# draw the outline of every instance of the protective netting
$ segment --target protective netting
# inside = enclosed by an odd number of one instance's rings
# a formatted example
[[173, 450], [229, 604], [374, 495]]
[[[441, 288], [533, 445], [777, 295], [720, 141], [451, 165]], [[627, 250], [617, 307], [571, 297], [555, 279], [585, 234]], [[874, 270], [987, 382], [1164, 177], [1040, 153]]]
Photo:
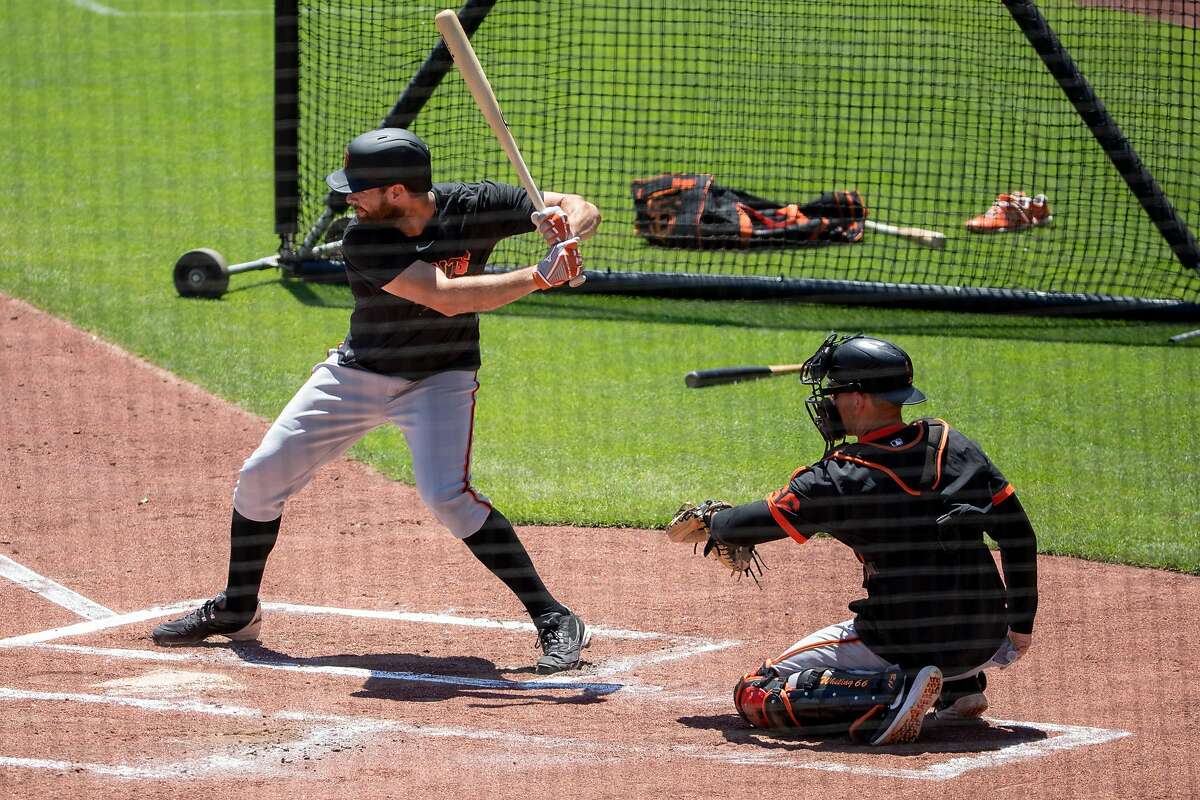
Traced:
[[[575, 3], [498, 0], [472, 39], [512, 130], [540, 188], [581, 193], [602, 207], [605, 227], [584, 251], [589, 270], [771, 276], [1083, 293], [1193, 301], [1200, 297], [1200, 277], [1177, 258], [1002, 3], [991, 0], [814, 0], [802, 3], [767, 0], [585, 0]], [[1183, 220], [1200, 228], [1198, 4], [1166, 0], [1042, 0], [1038, 5], [1063, 45]], [[345, 141], [382, 121], [438, 41], [434, 15], [445, 6], [407, 0], [303, 0], [300, 9], [300, 237], [324, 209], [324, 175], [340, 165]], [[941, 252], [869, 230], [860, 242], [821, 246], [693, 251], [652, 246], [635, 233], [631, 181], [666, 172], [710, 173], [720, 184], [785, 204], [807, 202], [825, 192], [852, 188], [861, 193], [874, 221], [942, 230], [949, 239]], [[517, 180], [458, 75], [451, 69], [411, 126], [433, 149], [435, 180]], [[988, 210], [998, 194], [1017, 191], [1046, 195], [1055, 223], [1021, 232], [984, 235], [967, 231], [963, 222]], [[541, 256], [537, 237], [524, 237], [498, 248], [492, 263], [527, 265]]]

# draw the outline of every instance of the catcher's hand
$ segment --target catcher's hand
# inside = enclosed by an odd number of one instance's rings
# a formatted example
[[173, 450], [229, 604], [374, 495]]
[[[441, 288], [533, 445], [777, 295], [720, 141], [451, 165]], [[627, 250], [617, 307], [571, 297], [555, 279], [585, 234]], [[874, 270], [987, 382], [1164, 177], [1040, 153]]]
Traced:
[[753, 545], [729, 545], [714, 538], [710, 532], [710, 517], [718, 511], [733, 507], [724, 501], [708, 500], [699, 506], [684, 502], [666, 528], [667, 537], [674, 543], [692, 543], [694, 552], [700, 543], [704, 543], [703, 555], [707, 557], [711, 554], [723, 565], [739, 575], [749, 575], [757, 582], [765, 566]]
[[745, 575], [754, 579], [756, 584], [761, 588], [758, 578], [763, 574], [764, 564], [754, 545], [729, 545], [710, 536], [702, 554], [707, 557], [711, 553], [723, 565], [730, 569], [732, 574]]

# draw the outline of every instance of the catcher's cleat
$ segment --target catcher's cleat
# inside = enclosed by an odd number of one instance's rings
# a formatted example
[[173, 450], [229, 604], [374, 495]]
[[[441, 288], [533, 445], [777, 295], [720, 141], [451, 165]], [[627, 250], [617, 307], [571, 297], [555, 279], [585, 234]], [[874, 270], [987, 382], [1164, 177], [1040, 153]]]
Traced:
[[197, 644], [212, 636], [221, 635], [235, 641], [249, 641], [258, 639], [262, 618], [261, 605], [257, 605], [254, 612], [250, 617], [225, 611], [226, 593], [222, 592], [183, 617], [156, 626], [152, 632], [152, 639], [158, 646], [181, 646]]
[[[886, 745], [914, 742], [920, 734], [925, 715], [938, 699], [942, 688], [942, 672], [935, 666], [927, 666], [919, 671], [908, 683], [871, 734], [867, 734], [871, 745]], [[855, 737], [856, 730], [852, 727], [850, 735], [861, 740], [862, 734]]]
[[572, 613], [550, 612], [536, 619], [535, 623], [538, 633], [538, 641], [544, 654], [536, 663], [536, 671], [541, 674], [548, 674], [576, 668], [581, 663], [581, 651], [590, 644], [591, 636], [582, 620]]
[[949, 705], [935, 711], [932, 721], [939, 725], [962, 724], [967, 724], [979, 721], [989, 706], [986, 696], [982, 693], [974, 693], [959, 698]]
[[965, 226], [969, 231], [977, 233], [990, 233], [1013, 232], [1053, 223], [1053, 217], [1045, 195], [1041, 194], [1031, 197], [1020, 191], [1009, 194], [1000, 194], [988, 211], [965, 222]]
[[980, 672], [970, 678], [945, 682], [931, 721], [940, 724], [966, 724], [978, 721], [989, 707], [984, 691], [987, 685], [985, 672]]

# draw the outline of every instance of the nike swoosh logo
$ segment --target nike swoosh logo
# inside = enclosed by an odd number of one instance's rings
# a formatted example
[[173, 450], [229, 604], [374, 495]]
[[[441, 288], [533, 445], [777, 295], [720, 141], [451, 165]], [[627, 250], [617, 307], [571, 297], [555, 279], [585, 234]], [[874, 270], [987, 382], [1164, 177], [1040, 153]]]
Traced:
[[432, 246], [434, 242], [430, 241], [423, 244], [419, 244], [415, 248], [417, 252], [423, 252], [427, 250]]

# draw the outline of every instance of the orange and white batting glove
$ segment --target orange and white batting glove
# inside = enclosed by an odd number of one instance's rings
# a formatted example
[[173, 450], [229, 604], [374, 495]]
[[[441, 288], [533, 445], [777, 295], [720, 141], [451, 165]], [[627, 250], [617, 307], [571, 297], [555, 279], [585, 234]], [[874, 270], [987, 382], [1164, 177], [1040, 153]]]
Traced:
[[565, 212], [560, 206], [549, 206], [540, 211], [535, 211], [531, 216], [531, 220], [548, 245], [554, 245], [572, 238], [573, 235], [569, 221]]
[[537, 266], [533, 275], [534, 280], [539, 289], [548, 289], [570, 281], [575, 286], [583, 282], [582, 267], [583, 261], [578, 244], [578, 238], [571, 238], [553, 245], [547, 255]]

